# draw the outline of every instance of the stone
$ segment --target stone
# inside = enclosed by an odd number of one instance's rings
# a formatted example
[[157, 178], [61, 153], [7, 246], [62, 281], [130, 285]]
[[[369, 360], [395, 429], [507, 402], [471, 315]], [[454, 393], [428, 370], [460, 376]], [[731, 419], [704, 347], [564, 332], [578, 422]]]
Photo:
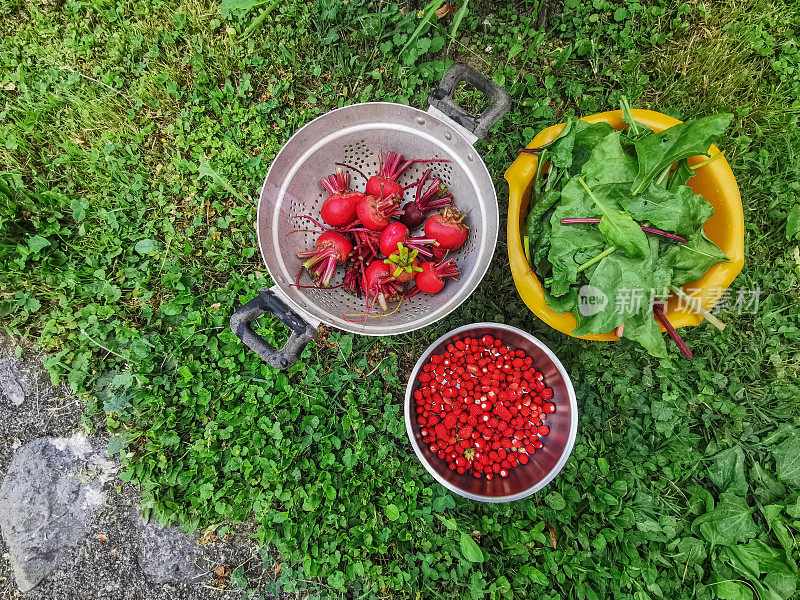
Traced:
[[18, 586], [22, 592], [27, 592], [58, 567], [65, 553], [73, 548], [84, 536], [91, 519], [105, 501], [104, 485], [113, 475], [115, 468], [104, 449], [96, 450], [85, 436], [76, 435], [70, 438], [38, 438], [19, 448], [14, 454], [0, 490], [0, 530], [8, 547], [11, 566]]
[[27, 379], [24, 375], [20, 362], [12, 358], [0, 359], [0, 396], [7, 398], [14, 406], [21, 406], [25, 399], [29, 388]]
[[187, 581], [197, 576], [201, 571], [197, 564], [201, 551], [191, 534], [182, 533], [179, 527], [170, 527], [162, 525], [154, 519], [145, 522], [139, 509], [134, 507], [132, 517], [139, 533], [139, 550], [137, 558], [139, 566], [149, 581], [161, 584], [182, 582]]

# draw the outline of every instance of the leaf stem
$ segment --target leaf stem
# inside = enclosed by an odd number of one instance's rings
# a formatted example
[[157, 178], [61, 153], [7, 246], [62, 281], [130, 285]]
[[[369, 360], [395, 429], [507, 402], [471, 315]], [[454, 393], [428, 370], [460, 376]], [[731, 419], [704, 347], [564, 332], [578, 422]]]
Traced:
[[723, 157], [726, 151], [722, 151], [693, 166], [688, 167], [693, 170], [696, 170], [713, 162]]
[[698, 301], [688, 295], [680, 288], [676, 286], [671, 286], [671, 291], [677, 295], [689, 305], [693, 310], [701, 315], [716, 328], [721, 331], [725, 329], [726, 325], [719, 319], [709, 311], [704, 308]]
[[587, 185], [585, 182], [582, 177], [578, 177], [578, 181], [586, 191], [587, 193], [590, 197], [595, 203], [599, 203], [596, 197], [591, 190]]
[[[646, 232], [658, 235], [686, 244], [686, 239], [675, 234], [658, 229], [642, 225], [639, 225], [642, 230]], [[599, 218], [587, 217], [589, 218], [566, 218], [561, 220], [561, 225], [578, 224], [595, 224], [600, 223], [601, 219]]]
[[655, 182], [656, 185], [660, 185], [665, 181], [669, 174], [673, 166], [669, 165], [661, 174]]
[[600, 261], [604, 258], [612, 253], [617, 250], [616, 246], [611, 246], [591, 259], [581, 265], [577, 268], [577, 272], [580, 272]]
[[666, 331], [676, 344], [683, 355], [690, 360], [693, 358], [693, 354], [684, 341], [669, 321], [659, 305], [654, 305], [653, 310], [655, 317], [665, 329]]

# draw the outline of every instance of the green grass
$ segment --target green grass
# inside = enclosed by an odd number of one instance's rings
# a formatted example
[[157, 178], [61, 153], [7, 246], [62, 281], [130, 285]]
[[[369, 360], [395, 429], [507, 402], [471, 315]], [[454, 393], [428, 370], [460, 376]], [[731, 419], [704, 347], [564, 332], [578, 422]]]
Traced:
[[[38, 5], [15, 0], [0, 7], [0, 317], [5, 328], [37, 339], [54, 379], [64, 379], [89, 400], [88, 420], [107, 424], [126, 463], [124, 478], [140, 483], [146, 512], [194, 528], [255, 518], [261, 542], [284, 561], [279, 579], [265, 591], [308, 589], [320, 596], [423, 598], [749, 598], [792, 598], [800, 530], [799, 315], [800, 254], [784, 231], [798, 192], [800, 64], [797, 10], [790, 2], [637, 3], [567, 1], [559, 16], [550, 2], [472, 3], [452, 44], [449, 19], [432, 25], [398, 57], [419, 22], [390, 3], [361, 0], [282, 4], [244, 36], [266, 5], [225, 11], [206, 1], [124, 2], [70, 0]], [[421, 332], [379, 340], [336, 333], [309, 347], [288, 375], [278, 374], [249, 353], [227, 329], [229, 313], [269, 282], [256, 249], [254, 196], [275, 153], [292, 133], [315, 116], [347, 103], [385, 99], [422, 106], [453, 57], [489, 73], [512, 93], [515, 106], [479, 147], [506, 208], [503, 171], [536, 132], [571, 113], [586, 114], [616, 107], [620, 98], [682, 118], [730, 109], [737, 116], [724, 146], [741, 187], [747, 227], [747, 264], [733, 288], [763, 290], [757, 314], [727, 315], [724, 333], [704, 325], [684, 332], [696, 359], [653, 361], [632, 344], [593, 344], [564, 337], [534, 318], [518, 297], [509, 274], [503, 237], [483, 284], [455, 313]], [[574, 378], [581, 411], [579, 439], [564, 472], [540, 494], [515, 504], [479, 506], [448, 493], [428, 476], [410, 451], [400, 413], [405, 380], [417, 355], [431, 340], [459, 324], [482, 320], [510, 323], [531, 332], [552, 346]], [[248, 200], [243, 202], [197, 171], [205, 158]], [[478, 539], [484, 561], [472, 563], [461, 550], [464, 534]], [[265, 320], [260, 331], [274, 344], [285, 338], [286, 331]], [[542, 3], [550, 8], [543, 32], [537, 28]]]

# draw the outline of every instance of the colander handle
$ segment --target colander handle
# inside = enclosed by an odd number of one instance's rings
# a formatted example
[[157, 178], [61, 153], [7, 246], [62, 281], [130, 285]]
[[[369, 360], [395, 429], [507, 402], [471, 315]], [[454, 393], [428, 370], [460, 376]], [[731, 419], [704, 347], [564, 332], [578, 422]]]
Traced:
[[[280, 370], [287, 370], [297, 361], [306, 345], [316, 337], [317, 331], [296, 314], [279, 298], [267, 288], [259, 290], [258, 295], [233, 313], [230, 319], [230, 326], [235, 335], [249, 348], [258, 354], [266, 363]], [[254, 332], [251, 325], [258, 317], [270, 312], [291, 329], [291, 335], [282, 348], [276, 349], [270, 345]]]
[[[485, 76], [474, 69], [462, 63], [454, 63], [445, 73], [438, 88], [429, 98], [429, 104], [479, 138], [485, 137], [491, 127], [497, 123], [508, 111], [511, 105], [511, 98], [507, 91], [498, 85], [491, 79]], [[475, 115], [461, 107], [455, 100], [454, 93], [461, 81], [470, 84], [487, 96], [491, 103], [480, 115]]]

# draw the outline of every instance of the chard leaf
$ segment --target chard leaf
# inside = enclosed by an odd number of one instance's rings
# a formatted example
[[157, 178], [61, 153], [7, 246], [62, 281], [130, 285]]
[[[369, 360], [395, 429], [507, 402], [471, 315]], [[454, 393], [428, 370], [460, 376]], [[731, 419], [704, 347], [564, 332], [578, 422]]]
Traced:
[[638, 221], [649, 221], [654, 227], [667, 231], [674, 232], [682, 236], [687, 236], [699, 229], [713, 214], [713, 206], [700, 195], [694, 195], [690, 187], [684, 186], [677, 186], [672, 189], [666, 189], [650, 184], [642, 193], [635, 196], [623, 193], [615, 196], [622, 208]]
[[548, 305], [554, 312], [559, 313], [569, 312], [578, 305], [578, 293], [574, 288], [570, 288], [568, 292], [563, 296], [555, 297], [550, 294], [546, 288], [544, 292], [545, 299]]
[[632, 113], [632, 110], [628, 102], [627, 98], [623, 97], [620, 103], [622, 111], [623, 122], [629, 126], [626, 132], [627, 137], [632, 140], [635, 141], [653, 132], [652, 129], [648, 126], [638, 121], [636, 121]]
[[624, 252], [627, 256], [635, 258], [645, 258], [648, 254], [649, 250], [647, 238], [641, 228], [633, 219], [629, 213], [619, 210], [617, 203], [605, 189], [594, 192], [584, 183], [583, 179], [579, 178], [579, 182], [590, 196], [603, 215], [599, 227], [600, 232], [605, 236], [609, 243]]
[[546, 222], [545, 215], [561, 198], [561, 190], [552, 188], [546, 192], [542, 196], [531, 208], [527, 218], [526, 229], [527, 234], [530, 240], [537, 240], [541, 236]]
[[687, 185], [689, 179], [695, 175], [695, 171], [689, 167], [688, 160], [684, 158], [678, 162], [676, 167], [672, 174], [667, 186], [667, 189], [672, 190], [681, 186]]
[[574, 127], [573, 131], [568, 135], [558, 140], [554, 145], [552, 150], [552, 154], [550, 158], [551, 166], [562, 168], [569, 168], [572, 164], [572, 156], [575, 139]]
[[567, 293], [571, 285], [577, 282], [579, 262], [575, 261], [578, 254], [598, 254], [606, 245], [604, 237], [597, 228], [587, 229], [568, 225], [563, 227], [558, 220], [558, 225], [554, 225], [551, 235], [551, 245], [548, 256], [553, 272], [553, 281], [550, 288], [550, 293], [555, 297], [562, 296]]
[[613, 131], [603, 138], [592, 151], [590, 159], [585, 163], [582, 169], [583, 178], [590, 187], [605, 183], [625, 183], [633, 181], [636, 175], [637, 163], [635, 159], [625, 152], [621, 145], [619, 132]]
[[598, 144], [614, 130], [610, 124], [603, 122], [596, 123], [592, 125], [588, 125], [585, 121], [579, 121], [587, 127], [576, 127], [576, 131], [572, 157], [572, 163], [568, 170], [570, 176], [580, 173], [584, 165], [591, 157], [591, 153]]
[[[655, 286], [653, 278], [654, 262], [657, 258], [659, 243], [656, 238], [650, 238], [647, 259], [631, 258], [620, 252], [616, 252], [601, 260], [591, 273], [588, 286], [579, 292], [577, 310], [573, 311], [578, 322], [574, 335], [607, 333], [623, 323], [626, 323], [643, 312], [653, 321], [650, 307]], [[588, 303], [586, 297], [589, 293], [606, 301], [604, 310], [595, 313], [594, 305]]]
[[638, 162], [638, 170], [631, 187], [633, 194], [639, 193], [656, 177], [673, 163], [688, 157], [707, 153], [711, 145], [723, 135], [732, 118], [732, 114], [722, 113], [677, 124], [661, 132], [649, 134], [637, 141], [635, 145]]
[[651, 356], [662, 358], [667, 356], [666, 343], [652, 312], [643, 310], [627, 319], [625, 323], [624, 337], [637, 342], [643, 346]]
[[674, 244], [664, 255], [665, 264], [673, 267], [673, 284], [678, 286], [699, 280], [711, 266], [719, 262], [727, 262], [728, 258], [714, 243], [707, 238], [701, 229], [687, 237], [687, 244]]

